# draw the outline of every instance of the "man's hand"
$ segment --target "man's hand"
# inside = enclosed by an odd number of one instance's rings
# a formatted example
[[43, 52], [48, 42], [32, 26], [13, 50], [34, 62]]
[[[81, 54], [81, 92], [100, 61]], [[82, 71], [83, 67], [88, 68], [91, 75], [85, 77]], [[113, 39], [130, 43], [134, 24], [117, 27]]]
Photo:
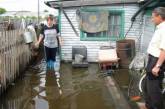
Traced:
[[161, 50], [160, 55], [156, 64], [152, 70], [152, 74], [156, 76], [158, 76], [159, 75], [160, 67], [164, 62], [165, 60], [165, 50], [163, 49], [159, 49]]
[[159, 74], [160, 68], [155, 66], [154, 68], [153, 66], [152, 73], [154, 76], [159, 76]]

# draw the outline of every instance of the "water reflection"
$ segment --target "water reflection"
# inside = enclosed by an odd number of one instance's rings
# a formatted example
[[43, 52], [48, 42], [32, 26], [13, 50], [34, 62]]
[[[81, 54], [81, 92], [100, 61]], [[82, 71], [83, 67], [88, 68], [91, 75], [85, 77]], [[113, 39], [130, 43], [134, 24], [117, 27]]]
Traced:
[[[89, 68], [85, 69], [73, 69], [71, 65], [69, 64], [62, 64], [61, 69], [61, 78], [58, 82], [60, 83], [58, 85], [55, 75], [53, 71], [49, 71], [45, 72], [44, 65], [36, 64], [38, 65], [31, 67], [28, 69], [23, 77], [17, 81], [15, 86], [11, 86], [7, 92], [1, 97], [0, 104], [0, 108], [3, 109], [114, 109], [112, 98], [108, 92], [103, 80], [101, 80], [103, 79], [98, 77], [99, 73], [99, 70], [97, 65], [95, 64], [91, 64]], [[44, 62], [41, 62], [41, 64], [44, 64]]]

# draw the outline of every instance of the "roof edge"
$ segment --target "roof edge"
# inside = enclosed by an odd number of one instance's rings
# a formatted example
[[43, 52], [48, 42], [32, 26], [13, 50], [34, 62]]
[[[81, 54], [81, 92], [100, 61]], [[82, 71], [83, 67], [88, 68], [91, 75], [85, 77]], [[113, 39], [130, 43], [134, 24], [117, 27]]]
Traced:
[[85, 6], [98, 6], [102, 5], [102, 6], [106, 5], [110, 5], [125, 4], [139, 4], [138, 0], [137, 2], [135, 1], [129, 0], [125, 1], [117, 0], [102, 0], [100, 1], [90, 0], [88, 1], [82, 1], [84, 2], [80, 1], [60, 1], [62, 2], [56, 1], [49, 1], [45, 2], [46, 5], [52, 8], [58, 9], [62, 6], [64, 8], [78, 7]]

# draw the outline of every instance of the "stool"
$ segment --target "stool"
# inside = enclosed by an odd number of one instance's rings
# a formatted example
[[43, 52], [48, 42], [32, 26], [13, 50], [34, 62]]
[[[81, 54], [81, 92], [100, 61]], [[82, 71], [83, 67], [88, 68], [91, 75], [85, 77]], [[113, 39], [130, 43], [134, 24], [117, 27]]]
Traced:
[[105, 70], [111, 69], [115, 68], [113, 67], [118, 68], [118, 61], [109, 61], [105, 62], [99, 62], [99, 65], [100, 69]]
[[117, 69], [118, 67], [118, 62], [119, 58], [117, 56], [116, 49], [110, 48], [106, 48], [104, 49], [100, 49], [98, 53], [98, 59], [99, 65], [102, 70], [107, 70], [108, 67], [112, 68], [111, 69], [115, 66]]

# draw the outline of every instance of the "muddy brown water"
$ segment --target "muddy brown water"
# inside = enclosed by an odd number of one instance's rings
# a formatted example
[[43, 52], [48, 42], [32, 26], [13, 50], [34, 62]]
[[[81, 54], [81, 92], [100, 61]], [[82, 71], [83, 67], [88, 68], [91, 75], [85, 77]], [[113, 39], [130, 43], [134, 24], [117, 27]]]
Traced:
[[112, 100], [108, 92], [108, 90], [104, 84], [104, 82], [103, 78], [99, 76], [100, 74], [99, 69], [97, 64], [90, 64], [90, 68], [72, 68], [71, 64], [62, 64], [60, 73], [61, 71], [60, 87], [58, 87], [56, 80], [55, 74], [51, 71], [44, 71], [43, 65], [38, 65], [29, 67], [23, 76], [18, 79], [15, 83], [11, 84], [11, 85], [5, 93], [1, 96], [0, 101], [0, 109], [114, 109], [113, 101]]

